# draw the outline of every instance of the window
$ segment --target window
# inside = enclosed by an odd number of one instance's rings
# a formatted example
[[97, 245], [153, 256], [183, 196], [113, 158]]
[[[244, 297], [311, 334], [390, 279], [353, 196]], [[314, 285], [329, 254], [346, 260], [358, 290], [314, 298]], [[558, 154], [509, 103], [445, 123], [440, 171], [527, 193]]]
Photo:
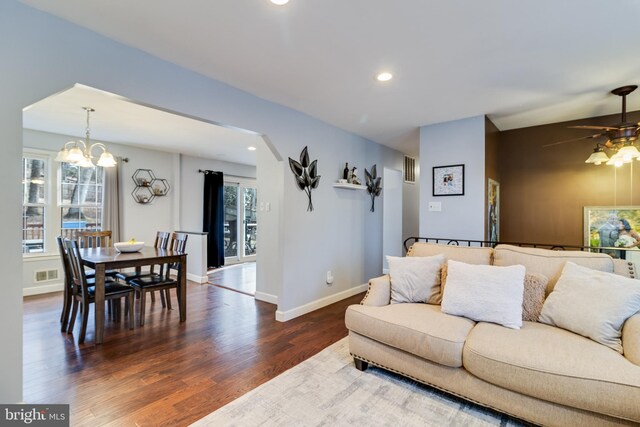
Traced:
[[22, 176], [23, 192], [22, 229], [23, 253], [33, 253], [44, 252], [45, 244], [45, 220], [47, 196], [46, 191], [47, 169], [48, 163], [47, 158], [29, 154], [24, 156], [22, 162], [23, 178]]
[[103, 172], [102, 167], [84, 168], [68, 163], [60, 163], [58, 194], [60, 210], [61, 233], [64, 237], [75, 238], [78, 230], [101, 230], [103, 187]]

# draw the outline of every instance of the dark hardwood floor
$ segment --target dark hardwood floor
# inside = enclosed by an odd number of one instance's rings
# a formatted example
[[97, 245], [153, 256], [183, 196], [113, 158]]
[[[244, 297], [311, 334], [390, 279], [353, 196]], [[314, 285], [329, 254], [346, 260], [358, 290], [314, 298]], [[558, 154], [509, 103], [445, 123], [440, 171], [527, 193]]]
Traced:
[[285, 323], [275, 321], [276, 306], [258, 301], [247, 295], [210, 285], [188, 282], [188, 320], [180, 324], [177, 310], [162, 309], [159, 298], [147, 311], [146, 325], [128, 331], [125, 323], [106, 322], [104, 345], [93, 345], [93, 321], [89, 325], [85, 344], [79, 346], [74, 336], [59, 332], [59, 317], [62, 300], [61, 293], [24, 298], [24, 401], [31, 403], [69, 403], [71, 407], [71, 424], [81, 426], [183, 426], [188, 425], [306, 359], [348, 334], [343, 322], [346, 306], [360, 302], [363, 293]]

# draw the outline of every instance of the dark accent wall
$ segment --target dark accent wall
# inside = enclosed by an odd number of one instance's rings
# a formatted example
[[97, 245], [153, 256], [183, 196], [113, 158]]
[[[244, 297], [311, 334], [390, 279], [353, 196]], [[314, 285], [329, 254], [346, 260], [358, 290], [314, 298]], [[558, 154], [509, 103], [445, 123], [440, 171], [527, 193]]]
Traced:
[[500, 183], [500, 178], [498, 165], [499, 159], [499, 139], [500, 131], [490, 119], [485, 116], [485, 190], [484, 194], [485, 204], [485, 229], [484, 234], [486, 239], [488, 240], [488, 222], [487, 218], [488, 206], [488, 201], [487, 197], [488, 191], [488, 179], [490, 178]]
[[[628, 164], [619, 168], [605, 165], [596, 166], [584, 163], [595, 146], [595, 140], [574, 141], [552, 147], [541, 147], [546, 144], [592, 134], [597, 131], [567, 128], [573, 125], [612, 125], [620, 122], [620, 115], [613, 115], [505, 131], [498, 133], [497, 174], [501, 186], [500, 205], [500, 241], [583, 245], [583, 206], [640, 205], [640, 162], [634, 161], [632, 166]], [[640, 122], [640, 111], [628, 113], [628, 121]], [[491, 165], [487, 155], [487, 176], [491, 177]], [[487, 148], [492, 145], [487, 138]]]

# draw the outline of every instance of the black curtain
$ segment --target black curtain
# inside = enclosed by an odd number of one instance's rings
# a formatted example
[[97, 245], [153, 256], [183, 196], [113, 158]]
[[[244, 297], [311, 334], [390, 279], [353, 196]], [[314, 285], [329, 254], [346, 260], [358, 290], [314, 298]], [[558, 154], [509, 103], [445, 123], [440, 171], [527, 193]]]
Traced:
[[223, 197], [224, 181], [222, 172], [204, 171], [204, 192], [203, 215], [203, 231], [208, 233], [207, 250], [207, 266], [215, 268], [224, 265], [224, 199]]

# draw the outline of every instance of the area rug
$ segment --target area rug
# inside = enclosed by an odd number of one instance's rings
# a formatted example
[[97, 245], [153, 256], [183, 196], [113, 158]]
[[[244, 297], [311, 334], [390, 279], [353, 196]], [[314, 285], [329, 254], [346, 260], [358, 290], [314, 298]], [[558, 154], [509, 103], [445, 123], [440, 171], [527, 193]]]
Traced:
[[348, 338], [344, 338], [314, 356], [196, 422], [192, 426], [419, 426], [521, 426], [526, 424], [507, 416], [462, 400], [398, 375], [373, 367], [364, 372], [356, 370], [348, 350]]

